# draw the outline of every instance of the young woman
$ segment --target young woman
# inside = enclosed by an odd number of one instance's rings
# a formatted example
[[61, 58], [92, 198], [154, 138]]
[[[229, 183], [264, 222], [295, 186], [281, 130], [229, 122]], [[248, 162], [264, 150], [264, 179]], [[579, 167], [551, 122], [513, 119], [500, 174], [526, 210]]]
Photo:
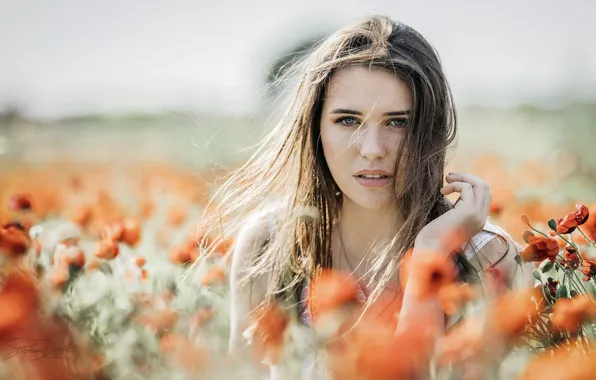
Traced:
[[[450, 173], [445, 176], [446, 151], [456, 136], [456, 113], [451, 92], [437, 54], [431, 45], [414, 29], [383, 16], [364, 18], [338, 31], [324, 41], [297, 66], [298, 85], [291, 104], [279, 122], [244, 166], [235, 172], [221, 189], [221, 216], [238, 230], [231, 272], [231, 349], [236, 350], [246, 345], [242, 337], [250, 311], [268, 300], [294, 297], [303, 322], [309, 324], [303, 296], [310, 280], [322, 267], [348, 271], [361, 281], [369, 299], [374, 299], [387, 287], [397, 287], [399, 266], [405, 253], [413, 246], [413, 256], [436, 248], [443, 232], [455, 228], [465, 231], [467, 243], [455, 259], [463, 279], [490, 267], [499, 268], [510, 283], [518, 271], [514, 258], [518, 247], [501, 229], [487, 222], [491, 193], [483, 179], [467, 173]], [[406, 284], [399, 324], [415, 311], [431, 313], [439, 326], [444, 324], [444, 314], [433, 299], [422, 304], [409, 296]], [[452, 205], [445, 197], [455, 193], [460, 199]]]

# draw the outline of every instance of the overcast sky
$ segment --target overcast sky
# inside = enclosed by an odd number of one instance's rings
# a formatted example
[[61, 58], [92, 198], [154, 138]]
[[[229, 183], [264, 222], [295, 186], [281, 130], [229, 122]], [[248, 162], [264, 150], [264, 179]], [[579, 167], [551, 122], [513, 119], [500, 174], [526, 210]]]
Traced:
[[35, 116], [48, 117], [93, 112], [116, 112], [157, 110], [171, 108], [210, 108], [243, 114], [249, 112], [262, 92], [264, 70], [286, 45], [306, 35], [333, 29], [366, 13], [381, 12], [414, 26], [437, 47], [443, 59], [447, 73], [460, 104], [470, 103], [507, 105], [525, 101], [556, 102], [558, 98], [596, 99], [596, 1], [512, 0], [441, 1], [361, 0], [304, 0], [289, 2], [269, 0], [231, 1], [147, 0], [0, 0], [0, 104], [19, 104]]

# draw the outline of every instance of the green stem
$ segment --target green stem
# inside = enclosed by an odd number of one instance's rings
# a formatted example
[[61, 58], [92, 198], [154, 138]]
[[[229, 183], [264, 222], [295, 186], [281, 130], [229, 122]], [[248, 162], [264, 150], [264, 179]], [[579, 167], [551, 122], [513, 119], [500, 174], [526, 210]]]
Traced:
[[587, 241], [595, 248], [596, 248], [596, 242], [593, 241], [585, 235], [585, 233], [578, 227], [577, 229], [582, 235], [585, 239]]
[[536, 229], [530, 225], [528, 225], [529, 228], [538, 233], [548, 238], [549, 236], [546, 234]]
[[541, 341], [541, 343], [548, 345], [546, 346], [550, 346], [553, 344], [554, 340], [552, 335], [548, 329], [547, 325], [546, 324], [542, 318], [538, 318], [539, 323], [538, 321], [537, 325], [540, 329], [543, 334], [545, 341]]
[[586, 337], [584, 336], [583, 327], [580, 326], [579, 330], [578, 331], [578, 335], [581, 342], [586, 353], [588, 352], [588, 348], [586, 340]]
[[[570, 276], [570, 279], [575, 283], [576, 279], [578, 284], [579, 283], [584, 292], [584, 294], [588, 294], [588, 292], [584, 286], [580, 279], [578, 279], [574, 271], [573, 275]], [[578, 290], [579, 292], [579, 287], [578, 289], [576, 284], [577, 291]]]
[[[575, 272], [572, 272], [574, 273], [568, 275], [568, 270], [563, 267], [559, 263], [555, 262], [556, 267], [557, 266], [564, 271], [565, 275], [564, 274], [564, 279], [568, 276], [568, 277], [570, 281], [570, 286], [572, 283], [575, 288], [575, 290], [581, 293], [582, 288], [584, 292], [584, 293], [588, 295], [588, 292], [580, 280], [577, 284], [575, 281], [578, 278], [575, 276]], [[578, 283], [581, 287], [581, 288], [577, 285]], [[564, 284], [564, 280], [563, 279], [563, 281]]]
[[540, 280], [541, 286], [541, 290], [544, 298], [549, 305], [549, 306], [553, 306], [553, 304], [549, 299], [549, 298], [545, 292], [545, 287], [546, 287], [542, 281], [543, 280]]
[[[555, 233], [562, 239], [574, 248], [578, 253], [579, 256], [579, 250], [577, 246], [572, 242], [571, 242], [565, 238], [555, 230]], [[581, 259], [581, 256], [580, 257]]]

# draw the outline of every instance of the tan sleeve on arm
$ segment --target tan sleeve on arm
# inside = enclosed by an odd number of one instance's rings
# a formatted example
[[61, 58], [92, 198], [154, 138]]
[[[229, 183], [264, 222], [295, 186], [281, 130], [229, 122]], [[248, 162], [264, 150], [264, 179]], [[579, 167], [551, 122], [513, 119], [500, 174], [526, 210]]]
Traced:
[[502, 272], [510, 288], [515, 288], [532, 286], [534, 282], [531, 272], [535, 267], [530, 263], [526, 263], [518, 264], [515, 258], [522, 250], [521, 246], [508, 236], [499, 234], [494, 234], [494, 238], [485, 244], [469, 261], [475, 269], [481, 271], [490, 268], [497, 268]]

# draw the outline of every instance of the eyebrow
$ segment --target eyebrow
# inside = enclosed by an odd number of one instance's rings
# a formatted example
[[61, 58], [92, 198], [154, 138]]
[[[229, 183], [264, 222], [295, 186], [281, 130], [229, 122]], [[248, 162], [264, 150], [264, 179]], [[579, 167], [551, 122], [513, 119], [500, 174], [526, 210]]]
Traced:
[[[362, 116], [364, 115], [362, 112], [348, 109], [344, 109], [338, 108], [339, 109], [334, 109], [329, 113], [332, 114], [350, 114]], [[410, 110], [404, 110], [400, 111], [393, 111], [384, 113], [383, 116], [399, 116], [408, 115], [410, 114]]]

